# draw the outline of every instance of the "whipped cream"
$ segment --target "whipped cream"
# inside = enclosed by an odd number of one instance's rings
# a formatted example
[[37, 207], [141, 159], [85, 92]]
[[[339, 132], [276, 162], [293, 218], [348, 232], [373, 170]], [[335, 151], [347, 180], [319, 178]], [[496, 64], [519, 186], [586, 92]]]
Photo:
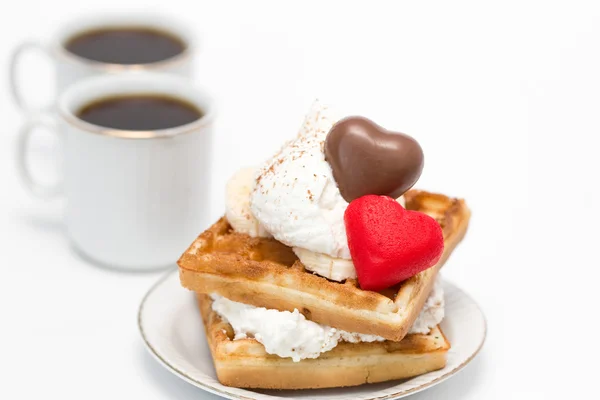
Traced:
[[423, 308], [409, 331], [412, 334], [428, 334], [432, 328], [438, 325], [443, 319], [445, 315], [445, 310], [444, 293], [441, 281], [440, 277], [437, 277], [431, 292], [425, 303]]
[[342, 197], [333, 176], [331, 168], [325, 158], [323, 147], [328, 133], [334, 124], [341, 119], [327, 107], [315, 102], [305, 119], [297, 138], [288, 143], [270, 160], [259, 170], [255, 190], [251, 193], [250, 205], [252, 213], [266, 230], [277, 240], [291, 247], [297, 247], [338, 258], [350, 259], [343, 216], [348, 204]]
[[379, 336], [356, 333], [351, 333], [316, 323], [307, 319], [296, 309], [292, 312], [261, 308], [233, 301], [218, 295], [214, 294], [210, 296], [213, 300], [212, 309], [222, 318], [231, 325], [235, 333], [234, 340], [249, 338], [254, 338], [264, 346], [267, 353], [277, 355], [283, 358], [291, 358], [296, 362], [308, 358], [317, 358], [323, 353], [335, 348], [340, 341], [347, 341], [352, 343], [365, 342], [384, 341], [385, 339]]
[[[351, 343], [385, 341], [383, 337], [366, 334], [346, 332], [308, 320], [296, 309], [292, 312], [261, 308], [233, 301], [218, 295], [214, 294], [210, 296], [213, 300], [212, 308], [220, 317], [231, 325], [234, 331], [234, 340], [254, 338], [264, 346], [267, 353], [277, 355], [283, 358], [291, 358], [296, 362], [308, 358], [317, 358], [323, 353], [331, 350], [337, 346], [339, 342], [344, 341]], [[423, 309], [419, 315], [409, 333], [417, 333], [426, 334], [434, 327], [440, 323], [444, 316], [444, 303], [442, 286], [438, 278]]]
[[[269, 233], [254, 216], [250, 208], [250, 195], [256, 184], [256, 168], [249, 167], [237, 171], [229, 180], [226, 187], [226, 216], [233, 229], [237, 232], [247, 234], [253, 237], [271, 237]], [[341, 282], [347, 279], [356, 279], [356, 273], [354, 265], [351, 259], [332, 257], [328, 255], [311, 251], [300, 247], [291, 247], [307, 270], [331, 280]], [[403, 196], [398, 199], [400, 204], [405, 205]]]

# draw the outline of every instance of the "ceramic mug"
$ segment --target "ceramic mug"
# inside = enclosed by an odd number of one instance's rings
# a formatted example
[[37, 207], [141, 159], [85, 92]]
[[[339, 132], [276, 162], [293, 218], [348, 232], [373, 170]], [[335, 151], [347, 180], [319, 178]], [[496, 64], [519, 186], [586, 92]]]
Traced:
[[[53, 104], [40, 108], [27, 103], [26, 98], [17, 81], [22, 56], [30, 52], [39, 52], [46, 55], [51, 61], [55, 68], [55, 76], [56, 98], [69, 85], [87, 77], [104, 74], [113, 74], [132, 71], [142, 71], [168, 73], [190, 78], [192, 77], [193, 57], [195, 50], [195, 42], [190, 32], [182, 26], [181, 22], [171, 20], [162, 16], [154, 15], [134, 14], [136, 15], [110, 15], [82, 18], [76, 20], [66, 25], [47, 43], [32, 41], [24, 42], [15, 49], [11, 58], [10, 69], [10, 85], [13, 98], [16, 103], [23, 111], [30, 112], [42, 111]], [[122, 28], [120, 27], [150, 29], [165, 33], [178, 39], [183, 45], [183, 51], [175, 56], [161, 61], [142, 64], [115, 64], [96, 61], [81, 57], [67, 50], [66, 45], [71, 39], [87, 32], [105, 29]]]
[[[68, 235], [75, 248], [87, 258], [105, 266], [131, 270], [155, 269], [172, 265], [204, 227], [209, 201], [208, 195], [211, 136], [213, 128], [214, 110], [213, 102], [205, 92], [195, 88], [186, 79], [163, 74], [133, 73], [89, 78], [73, 85], [60, 95], [55, 116], [42, 115], [35, 116], [23, 126], [19, 136], [17, 159], [21, 178], [34, 194], [46, 198], [61, 194], [65, 194], [67, 201], [65, 221]], [[203, 112], [201, 118], [185, 125], [167, 129], [148, 131], [132, 131], [107, 128], [91, 124], [77, 117], [77, 113], [85, 106], [102, 99], [118, 96], [139, 94], [174, 97], [193, 105]], [[58, 135], [64, 152], [62, 181], [51, 187], [37, 182], [31, 173], [28, 158], [29, 142], [35, 129], [45, 129]]]

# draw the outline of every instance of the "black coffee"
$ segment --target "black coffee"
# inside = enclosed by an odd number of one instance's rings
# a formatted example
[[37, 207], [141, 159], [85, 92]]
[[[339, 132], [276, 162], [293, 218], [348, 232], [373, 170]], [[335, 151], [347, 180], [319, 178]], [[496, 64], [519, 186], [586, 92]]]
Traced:
[[65, 48], [70, 52], [81, 57], [100, 62], [115, 64], [146, 64], [166, 60], [184, 52], [185, 45], [182, 41], [168, 33], [148, 28], [111, 28], [90, 31], [83, 33], [72, 38], [65, 44]]
[[95, 125], [114, 129], [140, 131], [166, 129], [184, 125], [195, 121], [203, 117], [203, 112], [193, 105], [181, 99], [160, 95], [127, 95], [102, 99], [89, 104], [80, 109], [77, 115], [82, 120]]

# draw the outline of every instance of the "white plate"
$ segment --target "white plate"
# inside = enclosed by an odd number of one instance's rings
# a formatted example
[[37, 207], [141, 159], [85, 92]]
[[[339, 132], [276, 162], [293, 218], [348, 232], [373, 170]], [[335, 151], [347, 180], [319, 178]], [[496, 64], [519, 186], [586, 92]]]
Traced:
[[259, 390], [255, 391], [224, 386], [218, 382], [205, 336], [203, 325], [196, 303], [194, 295], [180, 286], [178, 273], [169, 273], [150, 289], [140, 305], [138, 324], [144, 343], [152, 355], [171, 372], [199, 388], [229, 399], [258, 400], [269, 400], [287, 398], [299, 398], [321, 400], [372, 400], [397, 399], [433, 386], [455, 374], [471, 361], [483, 345], [486, 334], [486, 324], [483, 314], [475, 302], [463, 291], [451, 283], [444, 281], [446, 308], [446, 317], [441, 325], [444, 332], [452, 346], [448, 353], [447, 366], [443, 369], [402, 381], [386, 382], [356, 387], [313, 390], [279, 391]]

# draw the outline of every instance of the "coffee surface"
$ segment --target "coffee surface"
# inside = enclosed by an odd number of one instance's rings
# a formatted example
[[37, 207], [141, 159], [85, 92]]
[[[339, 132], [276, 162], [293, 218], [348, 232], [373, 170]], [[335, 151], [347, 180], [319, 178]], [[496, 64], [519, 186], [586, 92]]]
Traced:
[[78, 56], [91, 60], [105, 63], [129, 65], [134, 64], [146, 64], [165, 60], [173, 57], [183, 52], [185, 48], [184, 42], [166, 32], [145, 28], [112, 28], [110, 29], [101, 29], [83, 33], [72, 38], [65, 44], [65, 48], [70, 52]]
[[124, 130], [141, 131], [166, 129], [181, 126], [195, 121], [203, 117], [203, 112], [192, 104], [177, 98], [159, 95], [128, 95], [97, 100], [81, 108], [77, 114], [80, 119], [89, 123], [103, 127]]

